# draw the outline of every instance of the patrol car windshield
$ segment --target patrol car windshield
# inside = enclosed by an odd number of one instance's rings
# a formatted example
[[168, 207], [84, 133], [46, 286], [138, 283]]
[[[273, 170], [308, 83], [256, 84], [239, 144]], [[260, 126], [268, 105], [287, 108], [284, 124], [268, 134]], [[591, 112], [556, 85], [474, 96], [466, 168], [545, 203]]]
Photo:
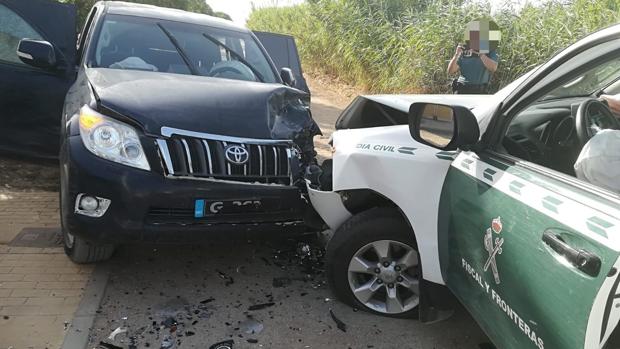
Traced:
[[580, 75], [568, 83], [555, 89], [544, 98], [544, 100], [584, 96], [589, 96], [604, 89], [611, 84], [620, 78], [620, 59], [614, 59], [603, 64], [596, 66], [590, 70]]
[[89, 63], [90, 67], [97, 67], [197, 75], [240, 80], [267, 82], [277, 82], [277, 78], [267, 58], [251, 34], [243, 32], [192, 24], [120, 15], [107, 15], [97, 38], [97, 43]]

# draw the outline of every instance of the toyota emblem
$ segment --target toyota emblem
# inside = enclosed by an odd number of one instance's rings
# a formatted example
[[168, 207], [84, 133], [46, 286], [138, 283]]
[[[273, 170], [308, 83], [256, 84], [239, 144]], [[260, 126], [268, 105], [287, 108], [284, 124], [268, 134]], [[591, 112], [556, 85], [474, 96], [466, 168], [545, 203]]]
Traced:
[[225, 156], [227, 161], [232, 164], [239, 165], [243, 165], [248, 162], [249, 158], [249, 153], [246, 148], [238, 145], [231, 145], [225, 148]]

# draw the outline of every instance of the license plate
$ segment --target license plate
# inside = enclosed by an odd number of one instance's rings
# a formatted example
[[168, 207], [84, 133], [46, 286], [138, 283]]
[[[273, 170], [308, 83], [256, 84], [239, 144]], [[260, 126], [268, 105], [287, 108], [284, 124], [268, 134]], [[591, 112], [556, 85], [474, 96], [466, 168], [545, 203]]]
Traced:
[[259, 212], [263, 210], [262, 204], [261, 200], [255, 199], [222, 201], [198, 199], [195, 202], [195, 209], [194, 214], [195, 218], [202, 218], [206, 216], [220, 214], [248, 213], [249, 212]]

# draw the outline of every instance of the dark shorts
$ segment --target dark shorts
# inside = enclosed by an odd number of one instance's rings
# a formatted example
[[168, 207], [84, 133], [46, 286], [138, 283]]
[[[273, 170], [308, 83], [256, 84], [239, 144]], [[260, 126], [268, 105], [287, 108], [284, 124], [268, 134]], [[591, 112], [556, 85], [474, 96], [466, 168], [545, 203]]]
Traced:
[[456, 94], [488, 94], [488, 85], [484, 84], [486, 85], [459, 85], [454, 92]]

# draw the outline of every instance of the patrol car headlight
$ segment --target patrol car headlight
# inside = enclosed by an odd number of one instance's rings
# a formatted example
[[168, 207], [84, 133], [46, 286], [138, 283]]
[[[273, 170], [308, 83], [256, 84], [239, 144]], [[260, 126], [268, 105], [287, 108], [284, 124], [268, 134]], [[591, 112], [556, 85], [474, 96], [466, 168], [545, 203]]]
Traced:
[[94, 154], [102, 158], [119, 163], [148, 171], [150, 168], [137, 134], [136, 130], [132, 127], [126, 124], [98, 113], [87, 106], [83, 106], [80, 111], [79, 122], [81, 139], [88, 150]]

